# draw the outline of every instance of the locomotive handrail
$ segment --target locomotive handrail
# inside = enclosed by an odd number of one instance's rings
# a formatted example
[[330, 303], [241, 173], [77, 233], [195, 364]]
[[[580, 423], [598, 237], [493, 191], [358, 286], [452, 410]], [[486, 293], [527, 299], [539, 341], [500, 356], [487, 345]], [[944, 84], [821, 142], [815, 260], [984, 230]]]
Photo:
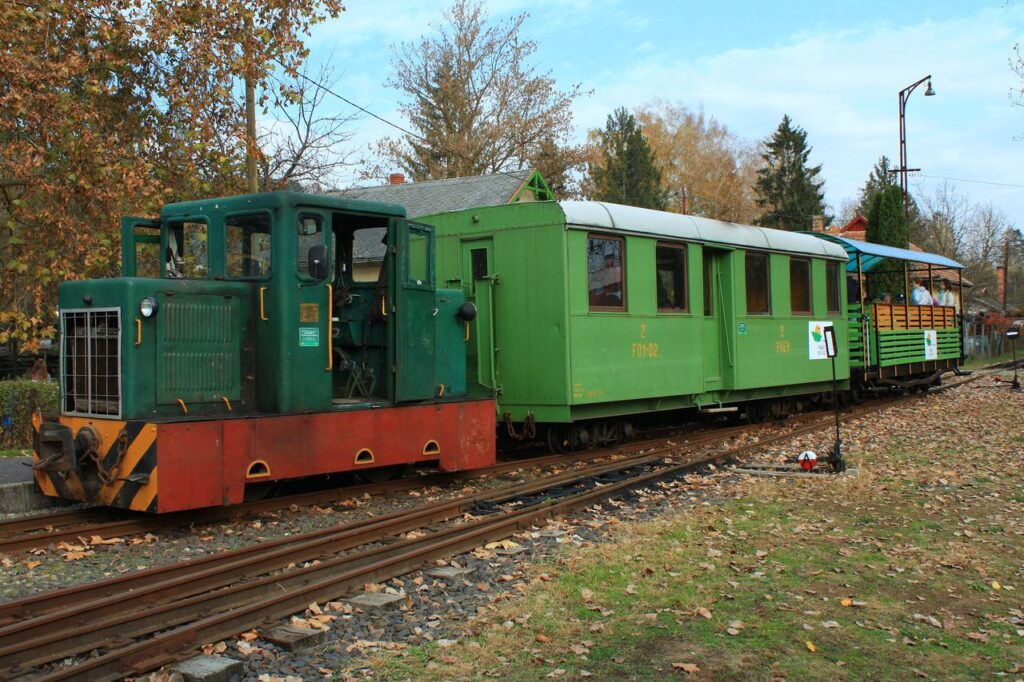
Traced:
[[268, 288], [269, 287], [260, 287], [259, 292], [260, 316], [260, 321], [266, 321], [269, 319], [265, 313], [265, 294]]
[[141, 346], [142, 340], [142, 323], [140, 318], [135, 318], [136, 328], [136, 340], [135, 345], [136, 347]]
[[327, 336], [328, 344], [328, 365], [324, 370], [330, 373], [333, 369], [333, 284], [327, 283], [328, 297], [328, 332]]

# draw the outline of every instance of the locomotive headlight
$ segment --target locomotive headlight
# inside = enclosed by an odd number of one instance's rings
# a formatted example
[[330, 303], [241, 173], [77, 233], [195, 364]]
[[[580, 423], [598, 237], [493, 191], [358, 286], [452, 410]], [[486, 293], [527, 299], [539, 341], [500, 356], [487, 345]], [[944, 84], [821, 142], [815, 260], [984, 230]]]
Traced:
[[151, 297], [145, 297], [140, 303], [140, 314], [146, 318], [152, 317], [158, 311], [158, 304], [155, 298]]

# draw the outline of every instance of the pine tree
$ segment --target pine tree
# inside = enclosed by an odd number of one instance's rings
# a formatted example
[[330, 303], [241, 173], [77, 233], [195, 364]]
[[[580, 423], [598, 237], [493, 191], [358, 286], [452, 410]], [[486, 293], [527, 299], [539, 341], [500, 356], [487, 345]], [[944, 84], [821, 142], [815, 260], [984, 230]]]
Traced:
[[[757, 204], [764, 212], [759, 220], [760, 225], [787, 230], [811, 230], [813, 217], [825, 214], [823, 187], [824, 181], [817, 180], [822, 166], [809, 167], [807, 163], [812, 148], [806, 144], [807, 132], [797, 126], [793, 126], [790, 118], [786, 114], [775, 133], [765, 143], [766, 151], [761, 156], [766, 165], [759, 170], [755, 188]], [[832, 219], [828, 215], [826, 223]]]
[[[867, 241], [906, 249], [909, 244], [901, 189], [893, 183], [875, 194], [872, 205], [868, 212]], [[869, 293], [876, 297], [884, 293], [897, 294], [905, 292], [905, 284], [901, 262], [886, 260], [875, 266], [869, 278]]]
[[860, 190], [857, 211], [860, 215], [867, 217], [877, 196], [883, 189], [896, 184], [895, 174], [890, 172], [892, 169], [891, 162], [888, 157], [883, 155], [874, 166], [868, 178]]
[[624, 108], [620, 108], [608, 117], [605, 129], [598, 132], [600, 160], [590, 167], [596, 200], [656, 209], [665, 209], [667, 197], [661, 187], [661, 174], [654, 162], [654, 155], [634, 116]]

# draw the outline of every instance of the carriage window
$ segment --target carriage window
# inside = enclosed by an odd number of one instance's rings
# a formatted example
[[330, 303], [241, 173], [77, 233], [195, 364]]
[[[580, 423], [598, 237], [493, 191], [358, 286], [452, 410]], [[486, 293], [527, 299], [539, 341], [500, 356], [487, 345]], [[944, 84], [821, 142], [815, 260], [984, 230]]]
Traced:
[[745, 258], [745, 269], [747, 310], [747, 314], [771, 314], [770, 297], [769, 254], [747, 252]]
[[705, 317], [714, 315], [713, 306], [713, 267], [714, 259], [711, 253], [705, 249], [703, 256], [703, 304]]
[[471, 264], [471, 275], [474, 282], [487, 276], [488, 274], [487, 253], [487, 249], [483, 248], [470, 250]]
[[811, 273], [810, 260], [790, 258], [790, 267], [791, 312], [795, 315], [810, 315], [812, 298], [811, 289]]
[[839, 268], [839, 263], [831, 261], [826, 263], [826, 288], [828, 313], [840, 313], [840, 307]]
[[308, 256], [310, 248], [316, 245], [324, 243], [321, 216], [304, 215], [299, 217], [297, 225], [297, 259], [296, 264], [298, 276], [303, 279], [311, 280], [308, 270]]
[[271, 248], [270, 219], [268, 214], [256, 214], [243, 216], [232, 216], [225, 219], [227, 258], [227, 277], [232, 278], [250, 278], [265, 277], [270, 274], [271, 260]]
[[623, 270], [624, 240], [620, 238], [589, 236], [588, 241], [587, 263], [588, 277], [589, 303], [591, 310], [625, 310], [624, 302], [625, 298]]
[[167, 277], [174, 278], [205, 279], [208, 275], [208, 234], [207, 225], [202, 222], [179, 222], [170, 224], [166, 257]]
[[684, 312], [688, 310], [686, 280], [686, 247], [679, 245], [663, 245], [659, 244], [656, 248], [656, 282], [657, 308], [662, 311]]

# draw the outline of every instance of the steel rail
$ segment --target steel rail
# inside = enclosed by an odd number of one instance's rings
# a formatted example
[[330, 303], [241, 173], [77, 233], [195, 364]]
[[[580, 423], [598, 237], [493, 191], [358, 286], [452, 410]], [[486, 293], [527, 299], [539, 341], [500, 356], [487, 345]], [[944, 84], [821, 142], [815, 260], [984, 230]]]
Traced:
[[[187, 612], [190, 601], [197, 601], [207, 614], [219, 604], [227, 611], [155, 636], [149, 640], [130, 645], [77, 665], [71, 669], [73, 675], [118, 675], [136, 670], [131, 665], [153, 666], [175, 659], [176, 643], [189, 645], [231, 635], [244, 628], [236, 625], [236, 620], [257, 613], [266, 617], [282, 617], [299, 610], [308, 603], [310, 590], [323, 588], [333, 590], [349, 588], [380, 574], [380, 577], [394, 575], [403, 560], [419, 566], [432, 557], [435, 549], [449, 556], [458, 547], [469, 549], [480, 544], [480, 532], [506, 537], [510, 528], [604, 497], [711, 463], [830, 426], [830, 420], [823, 419], [756, 442], [719, 452], [709, 457], [679, 465], [674, 465], [608, 486], [599, 486], [556, 502], [548, 502], [503, 514], [496, 519], [487, 517], [451, 527], [422, 539], [418, 538], [349, 556], [326, 561], [280, 576], [271, 576], [236, 588], [239, 594], [259, 593], [269, 583], [286, 590], [285, 595], [272, 600], [269, 605], [225, 594], [233, 589], [219, 591], [207, 598], [200, 597], [167, 607]], [[612, 464], [571, 473], [576, 479], [594, 474], [596, 469], [622, 471], [658, 461], [662, 453], [658, 452], [621, 460]], [[503, 500], [515, 495], [513, 488], [543, 490], [567, 481], [569, 477], [564, 474], [545, 481], [491, 492], [505, 494]], [[153, 615], [158, 629], [178, 624], [165, 607]], [[216, 638], [203, 629], [208, 626], [214, 628], [213, 632], [229, 631]], [[307, 575], [328, 575], [311, 584]], [[64, 679], [64, 671], [54, 671], [55, 679]], [[426, 541], [426, 548], [421, 550], [408, 549], [417, 546]], [[286, 591], [293, 582], [298, 593]], [[330, 575], [330, 570], [341, 570], [340, 575]], [[453, 542], [443, 539], [448, 535], [455, 535]], [[361, 562], [368, 564], [363, 567], [349, 568]], [[397, 573], [409, 571], [411, 564]], [[857, 412], [872, 412], [879, 408], [869, 409]]]
[[[265, 589], [264, 580], [237, 588], [238, 595], [213, 594], [199, 603], [206, 605], [204, 617], [197, 621], [175, 626], [172, 613], [164, 610], [155, 618], [171, 629], [60, 670], [55, 670], [34, 679], [41, 680], [112, 679], [148, 670], [178, 659], [183, 649], [189, 649], [200, 643], [225, 638], [270, 620], [283, 618], [304, 608], [312, 601], [328, 600], [364, 583], [404, 574], [434, 559], [467, 551], [484, 543], [503, 538], [540, 520], [652, 483], [677, 476], [767, 445], [831, 426], [831, 422], [824, 419], [757, 442], [718, 452], [708, 457], [647, 472], [620, 482], [591, 488], [577, 494], [453, 526], [428, 536], [347, 557], [338, 558], [294, 571], [284, 576], [269, 576], [265, 582], [281, 589], [281, 595]], [[250, 591], [263, 597], [255, 601], [240, 599], [240, 595]], [[222, 608], [222, 612], [209, 614], [214, 608]]]
[[[618, 454], [624, 447], [634, 449], [661, 442], [655, 438], [597, 450], [505, 461], [482, 469], [432, 474], [381, 483], [339, 487], [229, 506], [173, 513], [157, 516], [140, 514], [132, 518], [89, 524], [89, 516], [119, 513], [117, 509], [91, 508], [69, 512], [38, 514], [0, 523], [0, 553], [14, 553], [64, 542], [73, 542], [96, 535], [107, 538], [137, 534], [171, 527], [210, 522], [302, 506], [323, 505], [366, 494], [388, 494], [423, 487], [442, 485], [525, 469], [531, 469], [560, 464], [573, 464], [583, 460], [598, 459]], [[697, 433], [698, 442], [729, 437], [741, 427]]]
[[[10, 604], [9, 612], [34, 613], [28, 620], [15, 622], [0, 629], [0, 668], [25, 663], [29, 648], [56, 643], [71, 648], [70, 636], [86, 650], [112, 636], [133, 636], [140, 633], [135, 630], [121, 632], [115, 626], [129, 621], [130, 614], [139, 609], [150, 610], [159, 605], [230, 585], [299, 563], [323, 558], [349, 549], [395, 536], [408, 531], [462, 516], [481, 502], [502, 503], [512, 498], [530, 495], [579, 480], [581, 475], [599, 476], [661, 461], [662, 455], [652, 454], [590, 468], [583, 473], [573, 472], [418, 508], [339, 527], [329, 528], [175, 565], [107, 581], [103, 585], [93, 584], [26, 598]], [[89, 632], [98, 633], [83, 644], [76, 641]], [[70, 655], [83, 649], [60, 649], [60, 655]], [[100, 621], [104, 616], [114, 619]]]

